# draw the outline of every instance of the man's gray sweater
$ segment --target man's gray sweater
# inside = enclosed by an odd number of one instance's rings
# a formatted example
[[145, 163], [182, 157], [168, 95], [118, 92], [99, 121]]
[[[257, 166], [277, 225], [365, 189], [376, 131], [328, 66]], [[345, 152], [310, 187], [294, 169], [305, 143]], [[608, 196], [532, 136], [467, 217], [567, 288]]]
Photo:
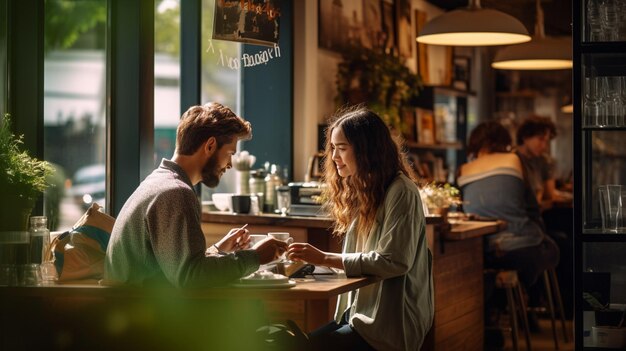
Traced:
[[106, 253], [104, 277], [106, 283], [121, 284], [143, 285], [167, 282], [176, 287], [202, 287], [223, 285], [253, 272], [259, 268], [258, 256], [255, 251], [245, 250], [226, 255], [205, 255], [206, 243], [201, 227], [201, 208], [189, 178], [182, 168], [174, 162], [163, 159], [160, 166], [147, 177], [125, 203], [116, 220]]

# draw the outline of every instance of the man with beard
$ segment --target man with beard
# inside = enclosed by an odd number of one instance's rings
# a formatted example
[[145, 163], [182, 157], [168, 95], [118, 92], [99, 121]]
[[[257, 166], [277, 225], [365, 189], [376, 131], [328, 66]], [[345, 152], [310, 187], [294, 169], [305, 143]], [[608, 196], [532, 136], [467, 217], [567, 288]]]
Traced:
[[105, 261], [104, 282], [108, 284], [151, 285], [172, 285], [176, 287], [206, 287], [223, 285], [256, 271], [260, 265], [272, 261], [286, 250], [286, 243], [271, 238], [261, 241], [249, 250], [249, 232], [244, 229], [233, 229], [218, 242], [207, 247], [201, 227], [201, 207], [192, 187], [201, 181], [209, 187], [217, 186], [222, 175], [231, 166], [231, 157], [236, 151], [237, 140], [251, 138], [251, 125], [234, 114], [229, 108], [217, 103], [210, 103], [203, 106], [193, 106], [184, 113], [177, 129], [176, 148], [172, 160], [163, 159], [159, 167], [143, 181], [122, 207], [114, 226], [108, 246]]

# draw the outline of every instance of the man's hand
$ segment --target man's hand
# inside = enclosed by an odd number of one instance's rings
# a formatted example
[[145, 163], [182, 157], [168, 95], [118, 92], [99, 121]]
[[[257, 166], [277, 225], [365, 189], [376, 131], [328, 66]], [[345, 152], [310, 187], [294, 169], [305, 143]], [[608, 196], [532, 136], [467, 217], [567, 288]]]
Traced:
[[234, 228], [229, 231], [219, 242], [215, 244], [220, 251], [225, 252], [230, 252], [237, 251], [244, 248], [248, 247], [250, 239], [249, 231], [246, 229], [238, 228]]
[[252, 250], [255, 250], [259, 256], [260, 264], [265, 264], [275, 260], [283, 254], [286, 250], [288, 244], [285, 242], [277, 240], [271, 237], [269, 237], [261, 241], [256, 244], [252, 247]]

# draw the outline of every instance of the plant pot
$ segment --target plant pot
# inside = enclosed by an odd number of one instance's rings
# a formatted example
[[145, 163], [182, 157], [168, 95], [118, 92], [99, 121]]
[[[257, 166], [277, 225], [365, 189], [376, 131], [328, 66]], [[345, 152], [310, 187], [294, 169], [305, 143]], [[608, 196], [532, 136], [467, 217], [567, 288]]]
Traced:
[[21, 198], [12, 196], [8, 196], [0, 201], [0, 232], [7, 231], [28, 231], [28, 220], [34, 205], [34, 201], [29, 200], [25, 200]]
[[449, 207], [439, 207], [435, 208], [429, 208], [429, 213], [432, 214], [441, 216], [444, 221], [445, 222], [446, 222], [448, 217]]

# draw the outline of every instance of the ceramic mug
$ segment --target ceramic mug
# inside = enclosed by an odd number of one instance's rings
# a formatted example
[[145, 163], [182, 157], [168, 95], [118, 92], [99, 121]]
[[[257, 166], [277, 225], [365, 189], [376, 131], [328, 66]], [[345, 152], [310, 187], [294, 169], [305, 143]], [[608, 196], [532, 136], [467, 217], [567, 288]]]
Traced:
[[250, 247], [254, 247], [257, 243], [267, 238], [268, 236], [264, 234], [250, 234]]
[[294, 238], [290, 237], [290, 233], [286, 232], [271, 232], [267, 234], [277, 240], [286, 242], [290, 245], [293, 241], [293, 239]]

